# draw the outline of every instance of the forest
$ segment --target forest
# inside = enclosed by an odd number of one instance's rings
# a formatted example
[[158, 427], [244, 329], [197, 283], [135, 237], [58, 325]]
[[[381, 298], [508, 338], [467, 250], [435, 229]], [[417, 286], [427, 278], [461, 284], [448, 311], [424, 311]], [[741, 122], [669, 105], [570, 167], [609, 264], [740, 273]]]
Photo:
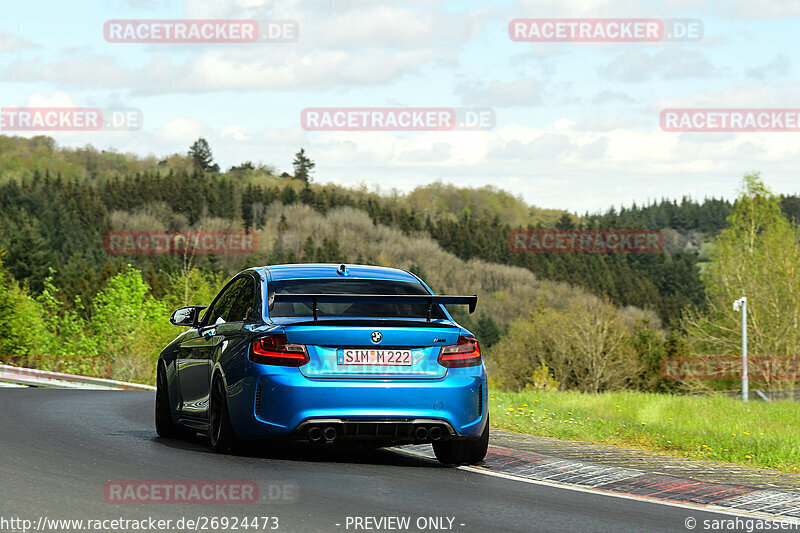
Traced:
[[[186, 304], [207, 304], [226, 279], [246, 266], [298, 262], [364, 263], [408, 269], [420, 275], [438, 292], [479, 293], [478, 313], [471, 316], [455, 310], [462, 325], [473, 330], [484, 345], [494, 380], [507, 388], [558, 386], [577, 390], [655, 390], [696, 389], [711, 386], [668, 382], [657, 373], [661, 359], [731, 351], [736, 346], [711, 330], [722, 327], [721, 293], [728, 291], [719, 277], [733, 245], [726, 233], [756, 221], [762, 238], [777, 230], [789, 257], [761, 256], [767, 266], [796, 259], [800, 197], [772, 194], [757, 175], [745, 177], [739, 199], [654, 199], [645, 205], [611, 206], [601, 213], [575, 213], [532, 206], [513, 194], [487, 186], [476, 190], [435, 182], [406, 193], [314, 183], [311, 159], [299, 151], [293, 176], [267, 165], [245, 162], [222, 172], [212, 160], [209, 147], [161, 158], [85, 148], [59, 148], [50, 137], [0, 137], [0, 317], [0, 327], [11, 324], [15, 334], [0, 341], [0, 360], [148, 382], [158, 348], [178, 332], [166, 320], [172, 308]], [[517, 229], [659, 229], [665, 248], [657, 254], [579, 254], [515, 253], [509, 246], [509, 235]], [[258, 249], [253, 254], [109, 254], [104, 247], [104, 235], [123, 230], [172, 231], [239, 231], [257, 236]], [[580, 340], [591, 337], [603, 346], [578, 357]], [[754, 202], [749, 220], [740, 210]], [[599, 322], [607, 338], [597, 339]]]

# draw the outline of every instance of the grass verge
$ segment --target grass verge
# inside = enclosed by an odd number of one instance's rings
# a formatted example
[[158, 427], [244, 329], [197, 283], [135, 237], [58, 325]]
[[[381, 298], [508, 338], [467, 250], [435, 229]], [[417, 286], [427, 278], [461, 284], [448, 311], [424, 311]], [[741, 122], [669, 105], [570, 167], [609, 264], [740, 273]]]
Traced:
[[697, 397], [631, 392], [592, 394], [558, 391], [554, 392], [491, 392], [489, 401], [492, 425], [502, 429], [522, 433], [646, 450], [695, 459], [727, 462], [776, 469], [790, 473], [800, 473], [800, 405], [795, 402], [745, 402], [727, 397]]

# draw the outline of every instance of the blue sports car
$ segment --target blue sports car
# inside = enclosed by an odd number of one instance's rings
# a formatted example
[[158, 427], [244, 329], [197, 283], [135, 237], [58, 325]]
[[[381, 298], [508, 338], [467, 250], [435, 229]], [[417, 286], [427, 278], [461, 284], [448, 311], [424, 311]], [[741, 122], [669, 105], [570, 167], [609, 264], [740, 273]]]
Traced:
[[235, 275], [208, 306], [176, 309], [171, 318], [172, 324], [189, 327], [163, 350], [158, 359], [155, 419], [158, 434], [167, 438], [204, 432], [215, 451], [226, 452], [242, 440], [284, 438], [315, 443], [364, 441], [379, 446], [414, 443], [431, 443], [438, 459], [445, 464], [474, 464], [484, 460], [489, 439], [487, 377], [477, 339], [452, 319], [444, 305], [467, 305], [473, 313], [478, 296], [438, 296], [415, 274], [397, 269], [358, 265], [298, 264], [250, 268]]

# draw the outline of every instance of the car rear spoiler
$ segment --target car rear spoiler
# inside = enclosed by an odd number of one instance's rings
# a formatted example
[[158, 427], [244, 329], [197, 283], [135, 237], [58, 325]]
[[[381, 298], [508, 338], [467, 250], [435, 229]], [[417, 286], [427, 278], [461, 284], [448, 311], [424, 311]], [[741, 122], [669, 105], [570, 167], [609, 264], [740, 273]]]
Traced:
[[431, 309], [434, 304], [455, 305], [467, 305], [470, 315], [474, 312], [477, 302], [477, 295], [469, 296], [423, 295], [396, 295], [374, 294], [307, 294], [269, 293], [269, 306], [271, 310], [275, 302], [301, 302], [311, 300], [314, 320], [318, 320], [318, 302], [339, 303], [354, 303], [358, 302], [369, 303], [398, 303], [427, 304], [426, 318], [429, 323], [431, 319]]

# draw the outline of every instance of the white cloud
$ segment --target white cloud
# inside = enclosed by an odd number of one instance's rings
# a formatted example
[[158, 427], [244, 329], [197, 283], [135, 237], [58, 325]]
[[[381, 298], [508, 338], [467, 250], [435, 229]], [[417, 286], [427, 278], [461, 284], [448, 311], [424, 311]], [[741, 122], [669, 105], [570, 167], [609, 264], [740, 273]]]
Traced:
[[599, 115], [588, 115], [577, 122], [574, 127], [576, 131], [609, 132], [615, 130], [634, 130], [645, 129], [653, 125], [653, 121], [646, 118], [635, 118], [626, 116], [612, 115], [605, 116]]
[[214, 131], [209, 127], [197, 120], [185, 117], [179, 117], [168, 122], [156, 129], [154, 133], [157, 144], [165, 147], [178, 145], [187, 147], [199, 137], [210, 137], [214, 136]]
[[[9, 54], [0, 68], [4, 82], [21, 82], [9, 99], [19, 104], [47, 106], [110, 104], [141, 106], [147, 128], [139, 132], [58, 133], [58, 143], [107, 147], [110, 142], [119, 150], [162, 155], [184, 152], [201, 135], [210, 142], [216, 161], [224, 168], [249, 160], [290, 170], [293, 155], [302, 145], [317, 163], [316, 180], [349, 184], [363, 183], [404, 190], [439, 178], [465, 187], [493, 184], [524, 195], [530, 203], [574, 210], [603, 208], [613, 203], [665, 196], [679, 197], [686, 191], [712, 195], [734, 190], [744, 172], [757, 169], [782, 193], [797, 189], [796, 169], [800, 164], [796, 134], [674, 134], [658, 129], [659, 112], [666, 107], [800, 107], [800, 82], [793, 82], [789, 52], [773, 49], [771, 54], [748, 54], [755, 44], [768, 42], [763, 35], [774, 25], [714, 20], [718, 17], [741, 17], [751, 9], [763, 10], [762, 16], [791, 15], [791, 9], [767, 3], [730, 7], [713, 0], [665, 0], [644, 4], [631, 0], [526, 0], [509, 7], [466, 10], [451, 1], [415, 0], [394, 3], [365, 0], [220, 0], [187, 0], [182, 14], [188, 18], [296, 19], [301, 26], [298, 43], [237, 45], [122, 45], [60, 42], [36, 59]], [[298, 110], [309, 105], [413, 105], [421, 98], [465, 106], [498, 108], [499, 128], [481, 132], [306, 132], [296, 125]], [[544, 44], [511, 43], [503, 25], [513, 17], [707, 17], [707, 39], [693, 44], [659, 43], [648, 46], [628, 46], [606, 43]], [[162, 0], [114, 0], [149, 11], [145, 19], [163, 16]], [[784, 76], [779, 82], [741, 84], [743, 79], [764, 80]]]
[[[384, 190], [406, 190], [438, 179], [461, 186], [482, 186], [488, 182], [524, 197], [530, 204], [578, 211], [604, 209], [610, 205], [663, 197], [680, 197], [689, 190], [700, 196], [733, 196], [743, 173], [761, 169], [770, 186], [781, 192], [799, 192], [796, 177], [800, 156], [794, 134], [678, 134], [662, 132], [656, 128], [642, 129], [619, 128], [610, 130], [601, 125], [593, 131], [588, 124], [559, 120], [538, 128], [512, 125], [489, 131], [477, 132], [458, 131], [414, 133], [364, 132], [309, 133], [297, 128], [252, 131], [232, 123], [218, 131], [196, 120], [182, 116], [142, 135], [77, 134], [57, 134], [58, 143], [81, 145], [91, 142], [102, 148], [111, 143], [120, 150], [160, 156], [175, 152], [183, 153], [201, 135], [209, 141], [216, 161], [224, 168], [248, 160], [276, 165], [279, 171], [290, 169], [292, 156], [301, 145], [317, 164], [315, 180], [350, 185], [366, 184]], [[42, 103], [56, 102], [55, 95]]]
[[0, 53], [4, 53], [14, 51], [25, 48], [34, 48], [38, 46], [20, 37], [14, 35], [4, 30], [0, 29]]
[[28, 96], [26, 105], [29, 107], [77, 107], [75, 100], [68, 94], [60, 91], [56, 91], [52, 95], [48, 96], [35, 92]]
[[482, 82], [463, 83], [456, 87], [455, 92], [461, 96], [464, 105], [501, 107], [537, 105], [541, 103], [542, 86], [536, 78], [527, 78], [509, 82], [505, 82], [495, 79], [488, 83]]
[[603, 105], [616, 103], [627, 104], [631, 104], [636, 102], [636, 100], [628, 94], [620, 91], [606, 89], [597, 93], [592, 99], [592, 105]]
[[416, 51], [393, 52], [376, 50], [353, 54], [332, 50], [301, 54], [294, 52], [278, 54], [267, 54], [261, 49], [257, 52], [239, 50], [234, 52], [208, 51], [181, 64], [174, 64], [165, 56], [155, 56], [147, 66], [134, 69], [122, 68], [113, 58], [97, 56], [82, 60], [68, 59], [46, 64], [38, 60], [11, 63], [2, 75], [7, 81], [26, 82], [44, 81], [83, 88], [127, 88], [134, 94], [195, 93], [229, 90], [288, 90], [317, 91], [344, 85], [371, 85], [389, 81], [433, 61], [449, 59], [447, 53]]
[[759, 19], [780, 19], [800, 17], [800, 3], [796, 0], [763, 0], [756, 2], [730, 2], [722, 0], [695, 0], [687, 3], [693, 8], [703, 10], [715, 16], [723, 18], [744, 20]]
[[673, 96], [653, 99], [647, 107], [650, 112], [657, 115], [664, 108], [690, 107], [753, 108], [778, 107], [800, 107], [800, 82], [783, 82], [781, 83], [762, 84], [754, 83], [733, 85], [719, 90], [698, 91], [685, 95], [680, 93]]
[[294, 17], [291, 9], [277, 9], [273, 4], [239, 1], [218, 4], [187, 2], [186, 11], [189, 18], [215, 17], [238, 18], [294, 18], [300, 23], [300, 40], [296, 43], [269, 43], [194, 45], [155, 44], [146, 48], [149, 55], [143, 66], [128, 66], [114, 56], [65, 57], [49, 62], [39, 59], [11, 62], [2, 74], [6, 80], [20, 82], [44, 81], [84, 88], [127, 88], [134, 94], [194, 93], [228, 90], [286, 90], [319, 91], [337, 87], [374, 85], [392, 81], [430, 66], [455, 65], [463, 46], [479, 33], [485, 22], [482, 10], [453, 14], [443, 11], [432, 3], [419, 3], [397, 7], [368, 2], [349, 2], [344, 8], [337, 3], [328, 16], [312, 16], [327, 9], [327, 2], [291, 3], [297, 10]]
[[741, 20], [800, 17], [800, 3], [796, 0], [761, 0], [757, 2], [747, 1], [713, 0], [665, 0], [645, 3], [638, 0], [518, 0], [509, 11], [521, 14], [513, 17], [557, 17], [572, 18], [576, 17], [621, 18], [652, 17], [675, 18], [683, 16], [688, 12], [698, 12], [720, 18]]
[[253, 136], [243, 128], [234, 125], [230, 125], [222, 128], [220, 132], [220, 138], [230, 138], [232, 141], [239, 142], [247, 141]]
[[397, 158], [398, 161], [407, 162], [434, 163], [444, 162], [452, 157], [453, 146], [447, 143], [435, 142], [429, 149], [414, 149], [406, 150], [400, 153]]
[[336, 133], [316, 135], [303, 145], [317, 162], [318, 180], [354, 184], [362, 182], [381, 185], [384, 190], [395, 188], [408, 190], [416, 185], [438, 179], [465, 186], [486, 184], [488, 176], [493, 184], [521, 194], [531, 203], [574, 210], [597, 209], [622, 202], [643, 201], [648, 198], [679, 197], [691, 188], [700, 196], [732, 195], [742, 175], [757, 166], [782, 191], [796, 189], [795, 168], [800, 162], [800, 155], [792, 134], [676, 134], [662, 132], [656, 128], [638, 129], [589, 130], [585, 125], [562, 120], [540, 128], [509, 126], [489, 132], [448, 132], [426, 133], [411, 137], [386, 133]]
[[791, 60], [786, 54], [780, 53], [771, 61], [765, 64], [759, 66], [746, 69], [746, 74], [748, 78], [762, 80], [771, 77], [785, 76], [791, 69]]
[[23, 82], [44, 81], [81, 87], [94, 87], [123, 88], [136, 78], [136, 73], [126, 71], [117, 66], [111, 58], [107, 57], [94, 56], [81, 59], [77, 58], [68, 58], [52, 63], [45, 63], [39, 59], [13, 62], [8, 65], [3, 74], [5, 81]]
[[703, 53], [699, 51], [673, 47], [663, 49], [651, 54], [639, 48], [633, 49], [629, 48], [605, 66], [598, 68], [598, 74], [605, 79], [627, 82], [636, 82], [645, 81], [657, 75], [661, 79], [707, 78], [718, 75], [720, 70], [709, 62]]
[[549, 18], [553, 17], [570, 18], [584, 17], [609, 18], [625, 18], [642, 17], [647, 11], [643, 10], [643, 3], [637, 0], [518, 0], [509, 11], [515, 13], [514, 18]]

